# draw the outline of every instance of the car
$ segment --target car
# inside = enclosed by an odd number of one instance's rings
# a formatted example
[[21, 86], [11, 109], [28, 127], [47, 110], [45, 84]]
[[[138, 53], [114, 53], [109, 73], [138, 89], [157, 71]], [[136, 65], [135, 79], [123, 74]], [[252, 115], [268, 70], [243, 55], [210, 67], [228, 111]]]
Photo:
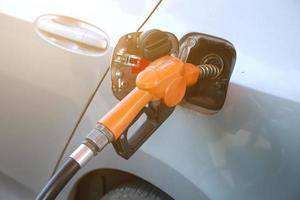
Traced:
[[[74, 2], [53, 0], [41, 3], [33, 0], [21, 2], [14, 0], [3, 0], [0, 4], [0, 45], [0, 93], [0, 199], [34, 199], [52, 175], [94, 127], [98, 119], [104, 115], [120, 101], [113, 92], [110, 68], [115, 47], [122, 36], [137, 31], [157, 29], [174, 34], [179, 39], [189, 33], [198, 32], [222, 38], [234, 45], [236, 53], [236, 60], [228, 88], [224, 105], [213, 114], [192, 108], [183, 104], [177, 106], [173, 112], [155, 132], [129, 159], [125, 159], [117, 154], [113, 145], [109, 145], [77, 173], [56, 199], [124, 199], [128, 198], [143, 199], [155, 197], [162, 199], [284, 199], [299, 199], [300, 171], [300, 161], [298, 157], [300, 150], [300, 138], [298, 121], [300, 117], [300, 91], [297, 82], [300, 73], [299, 46], [299, 4], [293, 0], [281, 1], [240, 1], [236, 0], [224, 1], [219, 0], [205, 1], [137, 1], [125, 2], [120, 0], [108, 1]], [[34, 21], [39, 15], [53, 13], [81, 19], [95, 25], [103, 30], [109, 38], [110, 46], [101, 56], [86, 56], [69, 52], [48, 44], [36, 34]], [[139, 121], [132, 126], [133, 131], [143, 123]]]

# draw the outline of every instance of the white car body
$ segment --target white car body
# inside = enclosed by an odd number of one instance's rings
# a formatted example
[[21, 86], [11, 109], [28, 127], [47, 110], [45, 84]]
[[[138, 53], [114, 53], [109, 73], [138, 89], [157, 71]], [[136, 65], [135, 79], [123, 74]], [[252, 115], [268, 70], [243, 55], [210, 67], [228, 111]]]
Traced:
[[[172, 32], [179, 38], [188, 32], [196, 31], [224, 38], [234, 44], [237, 52], [237, 59], [224, 106], [221, 111], [214, 115], [206, 115], [178, 106], [171, 116], [129, 160], [125, 160], [117, 155], [111, 145], [82, 169], [71, 181], [60, 195], [60, 199], [72, 198], [72, 191], [80, 179], [93, 170], [108, 169], [121, 170], [137, 176], [155, 185], [175, 199], [300, 199], [300, 170], [300, 133], [299, 129], [300, 109], [300, 89], [297, 83], [300, 73], [299, 49], [300, 45], [300, 4], [296, 1], [241, 1], [235, 0], [189, 1], [169, 0], [162, 3], [142, 29], [146, 30], [154, 28]], [[94, 126], [96, 121], [118, 102], [111, 92], [110, 73], [104, 77], [105, 70], [109, 66], [113, 46], [122, 35], [135, 31], [157, 2], [136, 1], [123, 3], [117, 0], [110, 2], [83, 2], [71, 4], [67, 0], [64, 6], [59, 7], [52, 3], [43, 5], [34, 0], [17, 7], [17, 1], [4, 1], [0, 3], [0, 45], [0, 161], [0, 199], [32, 199], [42, 188], [50, 176], [63, 153], [61, 162], [75, 149]], [[91, 22], [107, 32], [111, 39], [111, 49], [101, 57], [87, 57], [70, 53], [49, 45], [42, 40], [35, 34], [32, 21], [41, 14], [52, 13], [69, 15]], [[91, 97], [98, 83], [103, 80], [93, 99]], [[135, 9], [131, 8], [128, 4], [133, 5]], [[90, 105], [85, 109], [91, 99]], [[70, 7], [65, 7], [69, 3]]]

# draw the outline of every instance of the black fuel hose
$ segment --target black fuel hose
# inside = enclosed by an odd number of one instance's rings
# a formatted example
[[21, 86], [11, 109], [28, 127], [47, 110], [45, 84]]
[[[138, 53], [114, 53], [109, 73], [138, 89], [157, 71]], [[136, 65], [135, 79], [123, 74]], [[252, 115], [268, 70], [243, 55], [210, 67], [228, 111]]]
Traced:
[[36, 198], [36, 200], [54, 200], [64, 187], [75, 174], [81, 168], [92, 158], [97, 155], [97, 153], [101, 151], [106, 145], [112, 141], [112, 134], [103, 125], [99, 124], [86, 136], [86, 139], [77, 147], [60, 168], [56, 171]]
[[35, 200], [52, 200], [56, 198], [56, 197], [68, 182], [81, 167], [80, 166], [73, 158], [69, 157], [64, 163], [54, 174], [51, 178], [46, 185], [38, 195]]

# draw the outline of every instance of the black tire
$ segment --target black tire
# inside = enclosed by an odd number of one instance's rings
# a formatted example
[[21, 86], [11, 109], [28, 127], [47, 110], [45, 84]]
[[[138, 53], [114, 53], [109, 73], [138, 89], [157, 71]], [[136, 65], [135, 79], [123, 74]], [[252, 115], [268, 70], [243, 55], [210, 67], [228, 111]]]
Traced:
[[140, 181], [136, 181], [138, 182], [129, 183], [119, 186], [113, 189], [106, 194], [100, 199], [102, 200], [173, 200], [171, 197], [159, 189], [152, 185], [148, 183]]

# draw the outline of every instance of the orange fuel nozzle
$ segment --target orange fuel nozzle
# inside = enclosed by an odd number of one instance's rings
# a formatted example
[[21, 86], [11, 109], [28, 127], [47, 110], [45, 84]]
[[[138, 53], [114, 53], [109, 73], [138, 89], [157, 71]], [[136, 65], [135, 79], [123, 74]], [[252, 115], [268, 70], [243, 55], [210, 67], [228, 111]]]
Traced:
[[192, 64], [184, 63], [177, 58], [170, 56], [164, 56], [151, 63], [148, 67], [137, 76], [136, 83], [136, 88], [133, 90], [109, 112], [97, 122], [102, 124], [112, 132], [116, 141], [122, 133], [130, 124], [143, 108], [146, 105], [151, 101], [160, 100], [164, 102], [166, 106], [171, 107], [175, 106], [181, 101], [185, 94], [186, 87], [196, 83], [201, 72], [199, 68]]

